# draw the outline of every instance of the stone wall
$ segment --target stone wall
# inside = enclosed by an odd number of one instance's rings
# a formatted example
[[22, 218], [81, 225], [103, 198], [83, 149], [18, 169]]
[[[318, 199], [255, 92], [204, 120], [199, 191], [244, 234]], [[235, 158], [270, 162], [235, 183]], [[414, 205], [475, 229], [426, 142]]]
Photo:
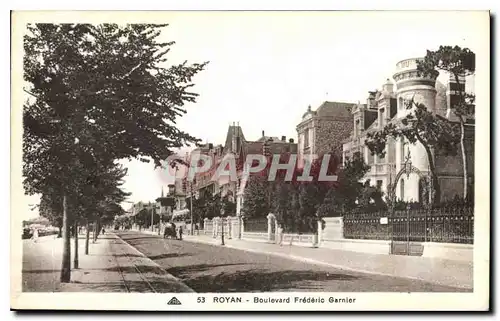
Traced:
[[339, 156], [342, 155], [342, 141], [350, 136], [353, 129], [353, 124], [352, 120], [319, 119], [318, 118], [316, 122], [317, 126], [315, 128], [315, 139], [314, 144], [315, 148], [314, 153], [318, 155], [335, 151]]

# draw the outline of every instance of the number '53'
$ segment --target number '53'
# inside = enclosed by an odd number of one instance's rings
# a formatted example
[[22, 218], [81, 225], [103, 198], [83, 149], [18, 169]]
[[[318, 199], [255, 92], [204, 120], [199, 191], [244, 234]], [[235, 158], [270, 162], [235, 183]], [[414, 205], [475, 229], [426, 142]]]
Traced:
[[197, 303], [205, 303], [205, 297], [198, 297], [197, 299]]

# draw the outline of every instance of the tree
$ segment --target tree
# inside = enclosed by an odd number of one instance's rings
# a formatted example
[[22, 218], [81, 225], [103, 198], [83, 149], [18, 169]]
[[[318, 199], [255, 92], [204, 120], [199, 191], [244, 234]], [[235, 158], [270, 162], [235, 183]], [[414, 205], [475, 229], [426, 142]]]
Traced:
[[40, 216], [47, 218], [51, 224], [59, 229], [58, 237], [62, 237], [62, 212], [60, 196], [56, 195], [43, 194], [40, 199], [39, 212]]
[[406, 108], [412, 110], [409, 114], [398, 120], [388, 123], [384, 128], [368, 133], [364, 144], [370, 149], [371, 153], [383, 156], [385, 155], [385, 149], [389, 138], [400, 139], [405, 139], [411, 144], [419, 143], [425, 149], [430, 170], [433, 189], [433, 203], [437, 204], [440, 200], [440, 187], [435, 165], [434, 158], [435, 153], [453, 154], [456, 150], [456, 146], [458, 138], [455, 126], [451, 122], [444, 118], [429, 111], [426, 106], [411, 99], [405, 102]]
[[[457, 46], [440, 46], [437, 51], [428, 51], [424, 59], [418, 62], [417, 70], [422, 74], [427, 75], [431, 75], [436, 73], [436, 71], [444, 71], [448, 73], [453, 77], [457, 84], [460, 84], [460, 78], [474, 74], [475, 70], [475, 54], [470, 49]], [[461, 86], [457, 86], [458, 100], [452, 100], [450, 108], [457, 117], [460, 125], [460, 145], [463, 169], [463, 197], [465, 200], [468, 196], [468, 189], [467, 154], [465, 143], [465, 130], [466, 116], [471, 114], [471, 106], [473, 106], [475, 97], [474, 95], [465, 93], [465, 88], [462, 89]]]
[[266, 178], [266, 177], [258, 175], [251, 175], [248, 179], [244, 192], [244, 206], [243, 213], [246, 218], [257, 218], [266, 217], [269, 213], [271, 208], [271, 204], [269, 202], [271, 198], [270, 193], [269, 187], [269, 183]]
[[363, 184], [360, 182], [369, 170], [371, 168], [364, 161], [363, 157], [359, 153], [355, 153], [352, 158], [346, 158], [343, 167], [339, 172], [338, 177], [338, 183], [335, 187], [328, 190], [318, 210], [320, 216], [322, 217], [336, 215], [334, 216], [339, 216], [346, 211], [354, 209], [357, 205], [356, 202], [362, 194], [363, 188]]
[[166, 56], [173, 42], [158, 42], [158, 37], [165, 25], [137, 24], [121, 26], [114, 24], [30, 24], [24, 39], [24, 80], [30, 84], [24, 91], [31, 96], [24, 106], [23, 117], [23, 183], [27, 194], [61, 194], [64, 243], [61, 278], [61, 282], [70, 282], [70, 264], [68, 196], [74, 190], [70, 187], [79, 172], [75, 170], [75, 161], [84, 156], [102, 160], [109, 160], [137, 158], [147, 163], [152, 158], [156, 166], [173, 153], [173, 149], [199, 141], [187, 133], [179, 130], [175, 120], [186, 112], [184, 105], [188, 102], [195, 102], [197, 95], [189, 91], [193, 85], [192, 78], [205, 67], [206, 63], [189, 65], [185, 62], [178, 65], [166, 66]]

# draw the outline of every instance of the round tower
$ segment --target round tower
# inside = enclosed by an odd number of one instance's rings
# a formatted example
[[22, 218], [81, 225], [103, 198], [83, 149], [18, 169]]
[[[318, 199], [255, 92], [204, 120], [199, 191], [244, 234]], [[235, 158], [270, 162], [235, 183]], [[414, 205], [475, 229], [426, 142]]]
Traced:
[[[423, 58], [411, 58], [400, 61], [396, 65], [396, 71], [393, 77], [396, 83], [397, 117], [401, 118], [411, 112], [406, 103], [413, 99], [414, 102], [424, 104], [429, 111], [435, 112], [436, 104], [436, 80], [438, 73], [430, 75], [425, 75], [417, 73], [417, 62]], [[396, 171], [399, 171], [409, 156], [412, 165], [420, 170], [424, 174], [428, 174], [428, 160], [426, 152], [422, 145], [418, 143], [411, 145], [400, 139], [396, 145]], [[401, 199], [407, 201], [422, 201], [420, 198], [419, 184], [420, 178], [417, 174], [413, 173], [408, 177], [404, 174], [398, 183], [396, 191], [396, 196]]]

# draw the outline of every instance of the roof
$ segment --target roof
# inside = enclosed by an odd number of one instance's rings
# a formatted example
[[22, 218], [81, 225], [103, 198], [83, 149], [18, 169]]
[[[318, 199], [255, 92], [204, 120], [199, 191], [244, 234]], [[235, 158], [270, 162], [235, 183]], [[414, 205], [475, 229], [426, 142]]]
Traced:
[[229, 126], [224, 147], [224, 151], [226, 152], [231, 149], [233, 135], [237, 136], [235, 137], [240, 137], [240, 141], [244, 143], [245, 139], [242, 129], [239, 125], [232, 125], [230, 126]]
[[316, 111], [316, 115], [319, 117], [333, 117], [339, 119], [351, 119], [352, 117], [351, 113], [353, 108], [357, 105], [353, 103], [341, 102], [333, 102], [325, 101]]

